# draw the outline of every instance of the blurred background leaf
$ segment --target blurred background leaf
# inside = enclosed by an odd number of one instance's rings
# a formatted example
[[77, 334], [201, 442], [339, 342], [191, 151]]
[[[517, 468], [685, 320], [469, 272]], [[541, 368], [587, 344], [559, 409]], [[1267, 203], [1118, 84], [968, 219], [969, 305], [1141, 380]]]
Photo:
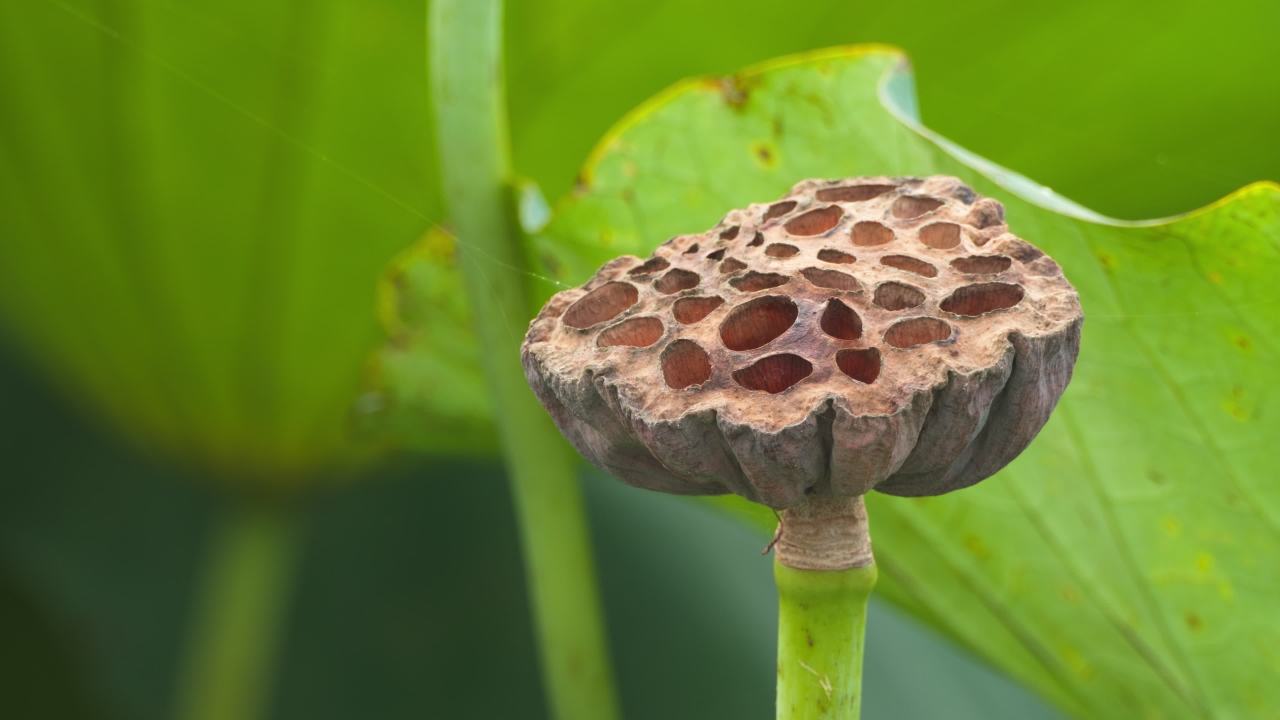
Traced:
[[[428, 227], [438, 205], [430, 190], [432, 154], [424, 134], [423, 3], [180, 3], [163, 0], [46, 0], [5, 4], [0, 11], [0, 67], [4, 96], [0, 310], [6, 329], [80, 401], [105, 413], [132, 437], [232, 477], [281, 486], [341, 456], [346, 444], [344, 423], [368, 351], [378, 333], [372, 310], [374, 278], [392, 255]], [[378, 77], [394, 92], [370, 92], [369, 77]]]
[[[374, 283], [393, 254], [420, 239], [439, 218], [423, 58], [425, 8], [416, 0], [285, 2], [138, 0], [37, 0], [0, 4], [0, 322], [5, 466], [0, 476], [0, 558], [18, 601], [48, 620], [38, 640], [4, 643], [0, 656], [22, 660], [38, 649], [67, 675], [57, 686], [69, 717], [84, 717], [79, 696], [100, 699], [104, 716], [161, 717], [208, 514], [221, 501], [172, 479], [293, 484], [322, 476], [349, 454], [348, 409], [359, 393], [366, 355], [379, 341]], [[1280, 6], [1264, 1], [1145, 4], [1092, 1], [1050, 8], [1012, 2], [881, 4], [824, 0], [784, 5], [756, 0], [721, 7], [664, 1], [511, 0], [507, 26], [517, 168], [556, 196], [571, 186], [585, 152], [622, 113], [679, 77], [732, 70], [775, 55], [845, 42], [884, 41], [905, 46], [920, 72], [922, 106], [931, 125], [962, 144], [1115, 216], [1142, 217], [1198, 206], [1253, 179], [1279, 176], [1280, 58], [1270, 45]], [[446, 672], [435, 685], [413, 666], [434, 649], [417, 645], [407, 661], [392, 660], [385, 644], [430, 636], [449, 648], [458, 619], [505, 612], [525, 622], [519, 589], [501, 588], [504, 610], [476, 603], [467, 579], [437, 589], [413, 569], [435, 541], [426, 515], [471, 487], [499, 506], [506, 490], [490, 473], [421, 456], [404, 468], [365, 470], [367, 483], [329, 499], [331, 531], [315, 530], [296, 618], [308, 617], [306, 655], [295, 630], [286, 644], [285, 694], [320, 716], [349, 717], [375, 701], [412, 715], [470, 680]], [[773, 621], [770, 607], [716, 628], [716, 637], [655, 631], [685, 617], [689, 597], [724, 604], [717, 587], [741, 587], [738, 598], [771, 597], [766, 571], [744, 570], [757, 586], [736, 586], [703, 563], [683, 590], [664, 582], [665, 559], [646, 586], [680, 601], [621, 611], [631, 587], [607, 589], [628, 708], [638, 718], [668, 697], [725, 703], [725, 713], [760, 707], [772, 677], [771, 648], [712, 647]], [[941, 708], [971, 708], [975, 717], [1029, 717], [1031, 703], [913, 625], [877, 639], [886, 622], [872, 620], [873, 659], [903, 650], [902, 666], [869, 666], [867, 683], [896, 690], [880, 700], [882, 717], [930, 716]], [[510, 648], [511, 664], [496, 669], [511, 695], [478, 694], [490, 716], [535, 716], [541, 711], [524, 624], [493, 644]], [[378, 604], [398, 595], [443, 597], [454, 616], [396, 635], [398, 617]], [[623, 495], [612, 515], [592, 500], [604, 528], [627, 516], [643, 527], [659, 527], [686, 506]], [[681, 554], [733, 531], [710, 514], [687, 513]], [[930, 675], [956, 685], [938, 706], [909, 681], [919, 663], [941, 657], [948, 663]], [[458, 424], [432, 415], [405, 415], [402, 434], [451, 437]], [[641, 645], [657, 653], [674, 640], [692, 664], [663, 665], [621, 655]], [[110, 422], [110, 436], [81, 425], [61, 401]], [[513, 584], [520, 580], [513, 547], [472, 561], [507, 563]], [[349, 657], [386, 670], [349, 679]], [[321, 601], [345, 588], [373, 606]], [[485, 453], [481, 437], [449, 444], [451, 450]], [[151, 451], [141, 458], [115, 445], [120, 436]], [[351, 588], [343, 576], [369, 565], [363, 587]], [[714, 565], [742, 559], [738, 542]], [[728, 662], [715, 679], [698, 672]], [[330, 579], [308, 592], [317, 572]]]
[[[981, 487], [934, 498], [869, 497], [868, 505], [883, 583], [876, 591], [971, 647], [1078, 717], [1259, 717], [1280, 706], [1280, 631], [1271, 618], [1276, 579], [1263, 558], [1280, 558], [1280, 491], [1269, 439], [1280, 435], [1274, 388], [1280, 359], [1270, 338], [1280, 335], [1280, 295], [1271, 273], [1280, 263], [1280, 184], [1258, 183], [1207, 209], [1166, 222], [1126, 224], [1105, 221], [913, 128], [914, 94], [900, 54], [868, 45], [792, 57], [715, 82], [689, 81], [663, 95], [610, 131], [584, 170], [577, 191], [559, 206], [538, 247], [574, 280], [619, 254], [645, 255], [667, 237], [714, 226], [728, 209], [781, 197], [797, 178], [953, 174], [1005, 203], [1009, 227], [1056, 259], [1081, 295], [1086, 321], [1077, 371], [1054, 416], [1029, 451]], [[745, 232], [728, 251], [741, 260], [752, 254]], [[773, 527], [772, 512], [762, 511], [762, 527]]]

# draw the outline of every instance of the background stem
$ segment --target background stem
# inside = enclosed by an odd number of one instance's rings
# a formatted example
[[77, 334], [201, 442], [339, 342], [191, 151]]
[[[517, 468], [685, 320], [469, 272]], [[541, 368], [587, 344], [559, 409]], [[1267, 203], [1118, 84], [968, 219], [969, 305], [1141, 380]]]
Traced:
[[788, 567], [775, 559], [774, 570], [779, 599], [777, 690], [776, 719], [781, 720], [856, 720], [860, 715], [862, 667], [867, 604], [878, 573], [874, 564], [842, 570], [805, 570]]
[[578, 462], [526, 385], [518, 354], [530, 313], [529, 275], [518, 271], [526, 266], [514, 213], [502, 57], [502, 3], [498, 0], [433, 0], [428, 23], [433, 95], [447, 214], [458, 241], [466, 293], [475, 322], [508, 473], [511, 479], [541, 655], [542, 671], [554, 717], [563, 720], [609, 720], [618, 714], [597, 591], [588, 529], [577, 475]]
[[185, 662], [179, 683], [175, 716], [181, 720], [253, 720], [266, 717], [280, 634], [280, 622], [293, 580], [297, 546], [294, 513], [286, 508], [245, 503], [224, 511], [212, 538], [188, 637]]

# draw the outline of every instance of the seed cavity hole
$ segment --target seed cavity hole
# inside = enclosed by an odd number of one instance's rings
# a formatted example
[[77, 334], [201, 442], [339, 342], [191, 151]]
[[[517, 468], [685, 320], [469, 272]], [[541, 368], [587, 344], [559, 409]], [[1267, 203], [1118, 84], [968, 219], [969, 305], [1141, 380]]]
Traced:
[[896, 311], [916, 307], [924, 302], [925, 296], [921, 290], [906, 284], [891, 281], [883, 283], [877, 287], [874, 294], [873, 303], [878, 306], [887, 310]]
[[669, 267], [669, 263], [665, 258], [654, 256], [640, 265], [628, 271], [628, 274], [634, 276], [651, 274], [665, 269]]
[[729, 241], [736, 238], [740, 229], [737, 224], [726, 229], [720, 233], [719, 238], [722, 240]]
[[821, 329], [829, 336], [842, 340], [856, 340], [862, 337], [863, 329], [861, 319], [855, 311], [839, 299], [831, 298], [824, 309], [820, 322]]
[[905, 195], [897, 198], [892, 204], [891, 213], [894, 217], [901, 219], [909, 219], [918, 217], [933, 211], [943, 205], [943, 201], [930, 197]]
[[953, 268], [960, 272], [965, 274], [982, 275], [997, 274], [1009, 269], [1013, 261], [1008, 256], [972, 256], [953, 259], [950, 264]]
[[894, 232], [888, 227], [878, 222], [872, 221], [861, 221], [854, 225], [851, 236], [853, 244], [857, 246], [873, 246], [886, 244], [892, 242], [895, 237]]
[[682, 389], [701, 384], [707, 381], [711, 374], [711, 366], [709, 357], [705, 350], [695, 342], [685, 339], [677, 340], [666, 347], [661, 356], [660, 362], [665, 383], [673, 389]]
[[683, 253], [685, 255], [697, 253], [700, 249], [700, 245], [698, 243], [694, 243], [687, 248]]
[[894, 185], [876, 184], [869, 184], [826, 188], [819, 190], [815, 196], [820, 200], [826, 202], [859, 202], [873, 199], [893, 190]]
[[722, 298], [715, 296], [684, 297], [673, 304], [673, 315], [679, 323], [688, 325], [699, 322], [725, 302]]
[[747, 389], [775, 394], [783, 392], [807, 377], [812, 373], [813, 367], [809, 361], [795, 354], [784, 353], [765, 357], [745, 368], [733, 372], [732, 377], [738, 384]]
[[1023, 298], [1025, 293], [1021, 286], [1005, 283], [982, 283], [961, 287], [956, 290], [939, 305], [942, 310], [961, 316], [973, 317], [998, 310], [1006, 309], [1017, 305]]
[[598, 335], [597, 343], [598, 347], [624, 346], [639, 347], [647, 347], [657, 342], [661, 337], [664, 331], [664, 327], [661, 321], [654, 317], [635, 317], [623, 321], [607, 328]]
[[724, 258], [725, 250], [726, 249], [722, 248], [707, 254], [707, 259], [718, 261]]
[[938, 276], [938, 271], [936, 267], [929, 263], [913, 257], [904, 255], [887, 255], [880, 259], [880, 264], [924, 277], [932, 278]]
[[765, 247], [765, 254], [771, 257], [778, 258], [784, 258], [791, 257], [799, 253], [799, 249], [793, 245], [782, 243], [775, 243]]
[[828, 248], [824, 248], [819, 251], [817, 255], [818, 259], [827, 262], [838, 264], [848, 264], [852, 263], [857, 259], [853, 255], [837, 250]]
[[752, 240], [748, 243], [748, 247], [756, 247], [762, 245], [764, 242], [764, 238], [761, 232], [757, 231], [754, 235]]
[[724, 260], [719, 267], [719, 272], [722, 274], [728, 274], [736, 272], [746, 268], [747, 264], [735, 258], [730, 257]]
[[836, 362], [839, 369], [847, 376], [859, 382], [866, 384], [873, 384], [878, 377], [881, 369], [881, 357], [878, 348], [868, 348], [864, 349], [850, 349], [840, 350], [836, 356]]
[[700, 278], [696, 273], [686, 270], [677, 268], [669, 271], [654, 282], [655, 289], [664, 294], [671, 294], [695, 287], [699, 284]]
[[919, 240], [927, 246], [936, 249], [945, 250], [957, 247], [960, 243], [961, 235], [959, 226], [953, 223], [933, 223], [922, 228], [919, 232]]
[[929, 343], [946, 340], [951, 337], [952, 329], [949, 324], [939, 319], [926, 317], [918, 317], [897, 322], [886, 331], [884, 336], [885, 342], [896, 348], [905, 349]]
[[794, 236], [814, 236], [828, 232], [837, 225], [843, 216], [843, 212], [838, 206], [832, 205], [821, 208], [810, 210], [787, 221], [784, 226], [785, 231]]
[[791, 212], [797, 205], [797, 201], [783, 201], [772, 204], [766, 211], [763, 217], [764, 222], [781, 217]]
[[762, 273], [751, 271], [742, 276], [729, 281], [734, 288], [743, 292], [754, 292], [780, 286], [791, 280], [786, 276], [774, 273]]
[[861, 291], [861, 287], [857, 279], [846, 273], [834, 270], [814, 267], [809, 267], [801, 270], [801, 274], [811, 283], [819, 287], [849, 292]]
[[562, 322], [571, 327], [584, 329], [613, 318], [636, 303], [638, 299], [638, 291], [632, 284], [614, 281], [598, 287], [571, 305], [562, 318]]
[[798, 314], [798, 308], [792, 300], [784, 296], [767, 296], [751, 300], [732, 309], [720, 328], [721, 340], [729, 350], [740, 351], [756, 349], [765, 345], [782, 335], [794, 324]]

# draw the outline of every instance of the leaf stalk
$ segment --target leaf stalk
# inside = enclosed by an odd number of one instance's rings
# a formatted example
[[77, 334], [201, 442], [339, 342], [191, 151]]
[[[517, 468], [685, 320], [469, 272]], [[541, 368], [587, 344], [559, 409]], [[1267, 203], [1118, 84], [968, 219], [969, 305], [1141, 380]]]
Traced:
[[175, 716], [181, 720], [255, 720], [268, 716], [282, 622], [295, 575], [298, 546], [297, 511], [281, 505], [244, 500], [222, 512], [210, 543], [187, 641], [185, 663], [180, 674]]
[[[530, 311], [529, 274], [509, 270], [527, 267], [513, 201], [502, 50], [502, 2], [498, 0], [435, 0], [430, 3], [428, 23], [431, 81], [447, 216], [457, 237], [465, 292], [474, 317], [502, 449], [513, 492], [545, 684], [553, 716], [559, 720], [610, 720], [618, 715], [587, 523], [577, 474], [578, 462], [526, 385], [520, 365], [520, 347]], [[503, 269], [500, 278], [486, 272], [486, 267]]]

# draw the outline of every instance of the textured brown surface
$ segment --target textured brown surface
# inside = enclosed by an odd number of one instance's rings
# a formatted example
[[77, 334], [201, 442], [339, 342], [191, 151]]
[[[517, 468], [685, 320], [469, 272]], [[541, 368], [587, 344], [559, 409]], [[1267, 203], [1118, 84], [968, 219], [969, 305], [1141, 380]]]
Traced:
[[1077, 354], [1082, 317], [1077, 295], [1051, 258], [1008, 232], [999, 202], [978, 196], [953, 177], [801, 181], [784, 199], [732, 211], [713, 230], [666, 241], [647, 261], [627, 255], [607, 263], [586, 285], [554, 295], [531, 324], [522, 355], [528, 381], [567, 438], [594, 464], [636, 486], [682, 494], [736, 493], [779, 509], [796, 505], [808, 494], [857, 496], [871, 489], [899, 495], [938, 494], [970, 485], [997, 471], [1021, 452], [1043, 425], [1070, 377]]

